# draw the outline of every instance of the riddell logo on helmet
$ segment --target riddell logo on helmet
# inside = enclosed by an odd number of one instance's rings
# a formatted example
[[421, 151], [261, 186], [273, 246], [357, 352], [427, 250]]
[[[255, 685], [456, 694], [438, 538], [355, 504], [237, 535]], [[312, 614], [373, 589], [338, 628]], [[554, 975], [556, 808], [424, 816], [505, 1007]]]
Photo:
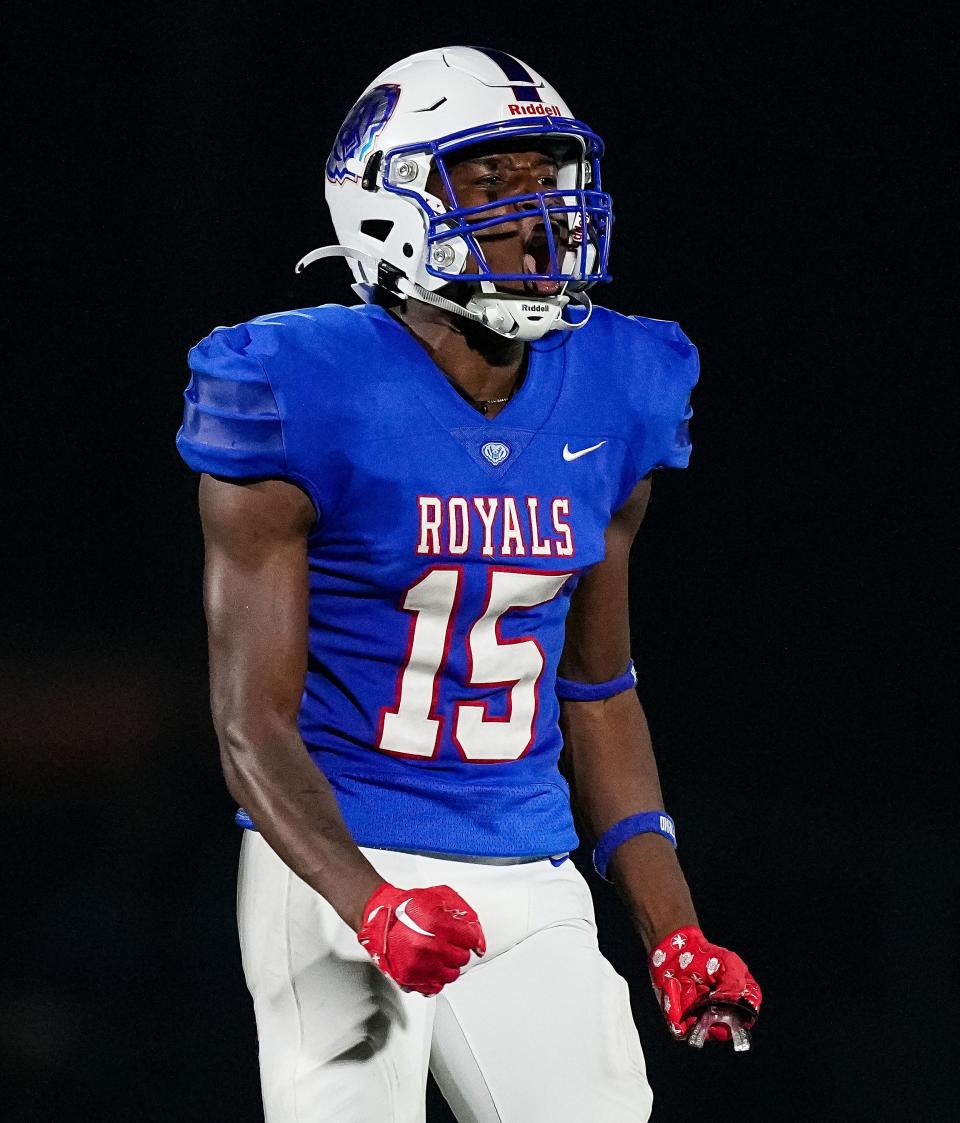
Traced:
[[523, 303], [521, 306], [521, 311], [526, 312], [532, 312], [545, 313], [550, 310], [549, 305], [531, 304]]
[[563, 113], [558, 105], [546, 105], [539, 103], [508, 104], [507, 107], [511, 116], [520, 115], [541, 115], [562, 117]]

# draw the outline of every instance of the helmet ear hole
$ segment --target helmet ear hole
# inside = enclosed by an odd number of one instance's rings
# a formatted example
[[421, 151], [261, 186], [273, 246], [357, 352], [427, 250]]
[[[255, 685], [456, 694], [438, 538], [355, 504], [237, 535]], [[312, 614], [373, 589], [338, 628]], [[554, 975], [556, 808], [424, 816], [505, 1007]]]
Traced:
[[377, 219], [368, 219], [362, 221], [360, 225], [360, 232], [381, 242], [386, 242], [394, 226], [393, 222], [389, 220]]

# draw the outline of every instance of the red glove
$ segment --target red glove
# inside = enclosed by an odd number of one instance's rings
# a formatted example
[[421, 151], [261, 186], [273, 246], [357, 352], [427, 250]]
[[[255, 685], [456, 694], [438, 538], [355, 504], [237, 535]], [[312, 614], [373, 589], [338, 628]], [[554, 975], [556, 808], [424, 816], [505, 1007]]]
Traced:
[[[744, 1025], [749, 1029], [754, 1023], [759, 1012], [762, 998], [760, 989], [743, 960], [733, 952], [708, 942], [699, 928], [687, 925], [670, 934], [653, 949], [649, 956], [649, 967], [654, 990], [670, 1029], [677, 1039], [684, 1039], [699, 1019], [700, 1009], [708, 1003], [736, 1005], [742, 1012]], [[728, 1025], [712, 1025], [707, 1036], [720, 1040], [728, 1040], [731, 1034]]]
[[482, 956], [487, 946], [476, 912], [449, 886], [411, 889], [401, 889], [384, 882], [370, 897], [363, 910], [364, 921], [358, 932], [358, 939], [381, 971], [395, 980], [402, 989], [429, 996], [439, 993], [443, 986], [458, 978], [461, 968], [468, 962], [471, 950]]

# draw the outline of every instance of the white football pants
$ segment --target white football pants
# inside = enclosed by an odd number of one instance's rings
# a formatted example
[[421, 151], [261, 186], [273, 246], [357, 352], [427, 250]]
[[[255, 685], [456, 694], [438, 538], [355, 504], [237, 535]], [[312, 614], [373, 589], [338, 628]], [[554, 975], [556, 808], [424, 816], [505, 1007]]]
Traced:
[[404, 992], [375, 968], [354, 934], [326, 901], [289, 870], [256, 832], [244, 831], [238, 889], [238, 910], [243, 968], [254, 1003], [259, 1039], [261, 1081], [266, 1123], [424, 1123], [427, 1065], [460, 1123], [640, 1123], [648, 1120], [653, 1099], [624, 981], [599, 952], [590, 889], [570, 860], [555, 868], [549, 860], [502, 865], [372, 849], [362, 851], [384, 879], [402, 888], [448, 884], [476, 909], [488, 948], [482, 960], [474, 955], [458, 979], [433, 998]]

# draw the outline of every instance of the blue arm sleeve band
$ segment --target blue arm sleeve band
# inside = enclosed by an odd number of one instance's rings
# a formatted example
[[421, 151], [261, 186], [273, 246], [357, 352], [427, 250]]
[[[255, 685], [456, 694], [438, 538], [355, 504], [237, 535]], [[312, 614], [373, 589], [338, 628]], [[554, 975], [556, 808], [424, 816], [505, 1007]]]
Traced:
[[637, 682], [636, 670], [631, 659], [625, 672], [616, 678], [600, 683], [581, 683], [558, 677], [556, 681], [556, 696], [562, 700], [591, 701], [604, 699], [634, 688]]
[[677, 847], [674, 820], [663, 811], [655, 810], [640, 813], [624, 818], [605, 831], [597, 843], [593, 853], [594, 868], [601, 877], [608, 880], [606, 873], [609, 862], [615, 850], [629, 838], [642, 833], [657, 833], [670, 840], [675, 848]]

